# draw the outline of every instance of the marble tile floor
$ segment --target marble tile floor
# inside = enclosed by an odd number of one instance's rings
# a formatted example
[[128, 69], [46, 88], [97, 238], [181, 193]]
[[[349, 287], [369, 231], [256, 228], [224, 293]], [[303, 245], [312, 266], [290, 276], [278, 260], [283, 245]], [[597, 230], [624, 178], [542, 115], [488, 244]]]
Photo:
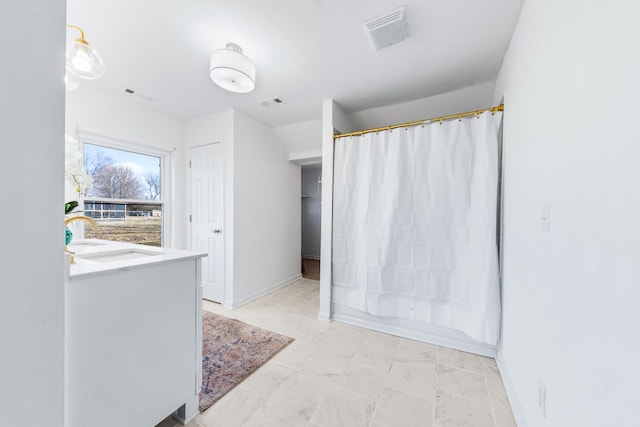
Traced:
[[[337, 322], [316, 321], [319, 297], [319, 281], [302, 279], [294, 283], [247, 305], [231, 311], [211, 302], [204, 302], [204, 309], [293, 337], [295, 341], [208, 409], [189, 423], [189, 427], [458, 427], [509, 427], [516, 426], [501, 378], [493, 359], [414, 341]], [[180, 423], [168, 418], [156, 427], [177, 427]]]

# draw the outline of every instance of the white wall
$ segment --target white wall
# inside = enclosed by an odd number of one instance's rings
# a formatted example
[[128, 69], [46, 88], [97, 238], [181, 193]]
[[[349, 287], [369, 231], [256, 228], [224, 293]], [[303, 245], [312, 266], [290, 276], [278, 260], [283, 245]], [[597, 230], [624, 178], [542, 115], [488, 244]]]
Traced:
[[322, 172], [321, 165], [313, 165], [315, 166], [303, 167], [301, 173], [301, 191], [304, 196], [301, 200], [301, 207], [302, 253], [304, 257], [314, 259], [320, 259], [321, 203], [321, 191], [318, 182]]
[[0, 241], [0, 413], [2, 425], [29, 425], [63, 427], [64, 343], [64, 267], [63, 244], [64, 114], [64, 88], [62, 80], [64, 72], [65, 2], [60, 0], [26, 2], [1, 2], [0, 7], [0, 49], [5, 57], [2, 75], [2, 94], [0, 101], [0, 197], [3, 202], [0, 219], [3, 229]]
[[311, 120], [278, 127], [272, 129], [288, 151], [290, 160], [304, 160], [308, 159], [320, 161], [322, 153], [322, 120]]
[[271, 129], [238, 111], [234, 111], [234, 228], [234, 305], [242, 304], [299, 277], [301, 268], [300, 167], [288, 161], [287, 151]]
[[126, 94], [118, 95], [111, 94], [91, 86], [91, 82], [82, 82], [77, 90], [66, 92], [66, 132], [76, 137], [77, 131], [93, 133], [106, 137], [154, 148], [170, 152], [172, 181], [170, 191], [171, 196], [170, 203], [173, 209], [169, 213], [170, 222], [167, 245], [178, 248], [186, 248], [187, 221], [186, 212], [183, 208], [187, 201], [185, 189], [187, 185], [184, 172], [187, 160], [183, 142], [185, 129], [184, 121], [153, 109], [136, 100], [128, 99]]
[[333, 185], [334, 133], [337, 129], [341, 133], [355, 131], [346, 114], [336, 102], [330, 99], [323, 102], [322, 143], [322, 163], [323, 177], [321, 198], [322, 202], [321, 215], [321, 253], [320, 276], [320, 298], [318, 319], [328, 321], [331, 317], [331, 296], [332, 274], [332, 233]]
[[225, 289], [224, 306], [235, 307], [249, 301], [299, 277], [301, 249], [300, 236], [300, 167], [289, 162], [287, 152], [272, 130], [252, 118], [233, 110], [222, 112], [187, 122], [185, 137], [187, 148], [222, 141], [224, 156], [224, 221], [223, 234], [225, 238]]
[[[500, 352], [502, 373], [510, 380], [511, 397], [519, 401], [523, 418], [532, 426], [638, 426], [637, 401], [640, 373], [638, 336], [640, 289], [640, 167], [640, 128], [637, 124], [640, 73], [638, 7], [634, 2], [619, 0], [604, 3], [563, 0], [528, 0], [524, 7], [496, 85], [494, 104], [504, 98], [504, 227], [503, 334]], [[540, 204], [551, 202], [551, 232], [540, 232]], [[544, 419], [538, 405], [538, 380], [547, 386], [547, 413]]]
[[357, 129], [366, 129], [420, 120], [486, 108], [491, 106], [492, 96], [494, 90], [495, 82], [489, 81], [442, 94], [416, 100], [380, 107], [373, 108], [349, 114], [349, 119]]
[[[224, 305], [232, 307], [234, 299], [233, 285], [234, 281], [234, 206], [234, 184], [233, 173], [234, 169], [233, 162], [234, 157], [233, 142], [233, 110], [231, 109], [222, 112], [191, 120], [186, 123], [185, 138], [187, 157], [190, 157], [190, 148], [213, 143], [221, 143], [223, 147], [223, 181], [224, 193], [223, 197], [224, 203], [223, 211], [224, 263], [224, 282], [225, 286], [224, 299]], [[188, 199], [185, 206], [187, 213], [191, 211], [190, 206], [191, 200]], [[190, 226], [187, 230], [189, 249], [191, 244]], [[189, 170], [185, 168], [184, 172], [185, 180], [188, 182]], [[183, 191], [188, 194], [190, 190], [186, 185]]]
[[[454, 91], [416, 100], [390, 105], [372, 108], [351, 113], [344, 113], [345, 124], [336, 124], [342, 127], [348, 127], [352, 131], [418, 120], [486, 108], [490, 106], [495, 85], [495, 81], [481, 83]], [[289, 159], [304, 165], [306, 160], [315, 161], [320, 161], [322, 156], [322, 120], [313, 120], [272, 128], [285, 147], [289, 154]], [[348, 132], [339, 128], [341, 132]]]

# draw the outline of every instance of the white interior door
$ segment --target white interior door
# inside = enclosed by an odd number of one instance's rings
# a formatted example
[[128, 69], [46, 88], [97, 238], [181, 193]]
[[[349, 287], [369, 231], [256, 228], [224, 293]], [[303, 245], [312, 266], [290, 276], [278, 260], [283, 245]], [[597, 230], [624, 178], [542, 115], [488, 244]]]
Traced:
[[191, 148], [190, 172], [191, 198], [191, 249], [208, 253], [208, 257], [203, 259], [202, 266], [203, 298], [209, 300], [222, 303], [224, 296], [223, 263], [223, 187], [222, 182], [223, 162], [222, 143], [217, 143]]

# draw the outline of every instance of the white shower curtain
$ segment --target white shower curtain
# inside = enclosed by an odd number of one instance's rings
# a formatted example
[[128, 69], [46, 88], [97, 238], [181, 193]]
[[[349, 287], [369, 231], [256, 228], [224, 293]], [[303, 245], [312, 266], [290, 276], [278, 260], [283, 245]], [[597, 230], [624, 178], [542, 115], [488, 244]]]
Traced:
[[500, 315], [499, 280], [496, 234], [498, 172], [498, 130], [502, 114], [485, 112], [479, 116], [335, 140], [333, 222], [333, 273], [332, 302], [378, 316], [406, 318], [459, 330], [477, 341], [493, 345], [497, 344]]

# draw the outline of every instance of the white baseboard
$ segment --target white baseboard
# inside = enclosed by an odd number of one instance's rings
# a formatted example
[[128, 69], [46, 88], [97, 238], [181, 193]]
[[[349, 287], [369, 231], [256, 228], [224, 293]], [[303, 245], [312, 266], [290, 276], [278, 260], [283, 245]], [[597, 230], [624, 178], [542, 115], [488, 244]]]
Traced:
[[308, 259], [316, 260], [320, 260], [320, 255], [313, 255], [303, 254], [302, 257]]
[[301, 274], [296, 274], [296, 275], [256, 292], [238, 300], [235, 300], [224, 304], [225, 307], [232, 309], [234, 309], [253, 301], [275, 291], [292, 283], [298, 280], [302, 277]]
[[496, 358], [496, 363], [504, 384], [507, 395], [516, 423], [518, 427], [527, 427], [528, 425], [514, 386], [510, 374], [500, 351], [497, 351]]
[[332, 318], [335, 320], [354, 325], [414, 340], [476, 354], [487, 357], [496, 358], [496, 347], [474, 341], [467, 337], [462, 333], [441, 327], [435, 328], [431, 331], [420, 331], [401, 326], [383, 322], [383, 318], [379, 318], [368, 314], [358, 312], [357, 315], [352, 313], [346, 312], [344, 307], [334, 306]]
[[318, 313], [318, 317], [317, 319], [321, 321], [325, 321], [328, 322], [332, 320], [331, 318], [331, 314], [327, 312], [320, 312]]

